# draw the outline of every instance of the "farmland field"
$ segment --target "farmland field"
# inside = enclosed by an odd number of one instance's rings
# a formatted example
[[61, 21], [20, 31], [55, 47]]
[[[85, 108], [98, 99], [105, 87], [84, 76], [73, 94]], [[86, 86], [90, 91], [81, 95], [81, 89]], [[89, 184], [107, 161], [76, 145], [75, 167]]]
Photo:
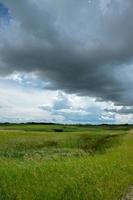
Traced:
[[59, 125], [27, 124], [1, 124], [0, 127], [0, 200], [119, 200], [133, 183], [133, 126], [125, 125], [113, 126], [105, 125], [101, 126], [77, 125]]

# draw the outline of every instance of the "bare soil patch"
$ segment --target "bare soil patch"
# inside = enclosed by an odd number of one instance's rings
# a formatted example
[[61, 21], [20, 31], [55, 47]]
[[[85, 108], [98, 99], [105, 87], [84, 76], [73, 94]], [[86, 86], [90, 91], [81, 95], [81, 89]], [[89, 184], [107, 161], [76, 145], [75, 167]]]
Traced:
[[133, 184], [132, 186], [130, 186], [128, 191], [127, 194], [120, 200], [133, 200]]

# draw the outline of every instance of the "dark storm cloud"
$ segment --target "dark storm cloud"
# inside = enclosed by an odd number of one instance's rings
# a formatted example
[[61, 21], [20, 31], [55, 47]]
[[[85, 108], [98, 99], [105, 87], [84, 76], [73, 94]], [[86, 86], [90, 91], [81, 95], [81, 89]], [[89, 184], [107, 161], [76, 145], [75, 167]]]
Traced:
[[132, 0], [110, 0], [106, 1], [102, 0], [94, 0], [90, 3], [86, 0], [37, 0], [18, 1], [2, 0], [3, 4], [9, 8], [12, 18], [8, 27], [1, 27], [0, 38], [0, 71], [1, 75], [6, 75], [15, 71], [32, 72], [37, 72], [40, 77], [45, 80], [48, 79], [52, 81], [51, 89], [63, 89], [70, 93], [75, 93], [82, 95], [92, 96], [105, 101], [112, 101], [117, 105], [133, 105], [133, 66], [132, 62], [133, 54], [133, 42], [132, 38], [133, 32], [133, 24], [132, 20], [133, 16], [133, 4]]

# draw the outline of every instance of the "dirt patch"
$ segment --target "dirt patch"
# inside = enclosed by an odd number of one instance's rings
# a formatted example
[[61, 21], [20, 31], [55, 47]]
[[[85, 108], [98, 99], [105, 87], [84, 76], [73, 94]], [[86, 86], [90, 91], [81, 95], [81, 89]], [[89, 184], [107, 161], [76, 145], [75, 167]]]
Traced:
[[130, 186], [128, 191], [127, 194], [120, 200], [133, 200], [133, 184], [132, 186]]

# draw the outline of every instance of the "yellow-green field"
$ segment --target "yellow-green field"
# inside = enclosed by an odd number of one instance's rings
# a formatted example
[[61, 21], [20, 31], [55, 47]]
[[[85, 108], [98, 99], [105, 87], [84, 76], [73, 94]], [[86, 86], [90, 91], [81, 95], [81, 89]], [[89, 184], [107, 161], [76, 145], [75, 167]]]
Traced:
[[1, 124], [0, 127], [0, 200], [120, 200], [123, 195], [127, 190], [129, 186], [133, 184], [133, 126], [124, 125], [122, 126], [96, 126], [44, 125], [29, 124], [25, 125], [8, 125]]

